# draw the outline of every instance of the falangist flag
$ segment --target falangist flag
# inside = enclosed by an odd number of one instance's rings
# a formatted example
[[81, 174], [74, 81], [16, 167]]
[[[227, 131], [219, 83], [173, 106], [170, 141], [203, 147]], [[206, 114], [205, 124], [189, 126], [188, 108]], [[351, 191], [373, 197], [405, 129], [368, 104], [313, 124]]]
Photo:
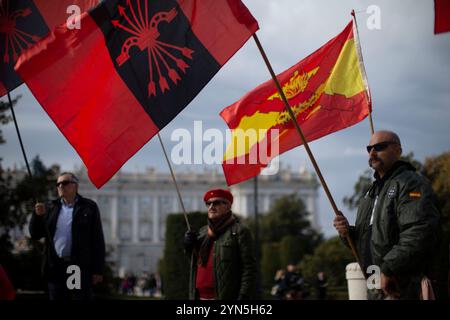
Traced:
[[46, 38], [22, 55], [16, 66], [17, 71], [45, 110], [78, 153], [87, 167], [90, 179], [98, 188], [108, 181], [120, 167], [186, 106], [258, 28], [258, 23], [240, 0], [156, 0], [112, 0], [103, 2], [92, 10], [82, 16], [80, 30], [69, 30], [63, 26], [56, 29]]
[[[279, 75], [278, 79], [307, 141], [311, 141], [353, 125], [363, 120], [370, 113], [370, 105], [368, 88], [363, 76], [363, 65], [359, 58], [353, 30], [353, 22], [350, 22], [341, 33], [310, 55]], [[302, 144], [301, 138], [296, 130], [273, 81], [269, 80], [245, 95], [238, 101], [224, 109], [220, 114], [232, 131], [231, 141], [226, 150], [222, 165], [228, 185], [236, 184], [258, 175], [268, 164], [271, 159], [282, 153]]]
[[23, 82], [14, 70], [14, 65], [21, 53], [33, 45], [50, 32], [56, 26], [66, 22], [72, 15], [72, 9], [74, 5], [82, 12], [96, 5], [99, 0], [4, 0], [0, 0], [0, 98], [17, 87]]

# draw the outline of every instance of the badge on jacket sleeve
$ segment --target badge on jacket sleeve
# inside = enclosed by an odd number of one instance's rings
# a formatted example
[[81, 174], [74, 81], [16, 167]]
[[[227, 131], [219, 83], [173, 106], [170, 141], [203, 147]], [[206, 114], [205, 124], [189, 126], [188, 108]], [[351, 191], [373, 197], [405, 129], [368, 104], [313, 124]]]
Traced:
[[421, 193], [419, 192], [410, 192], [409, 194], [410, 198], [419, 198], [421, 197]]
[[388, 198], [392, 199], [393, 198], [396, 196], [396, 187], [394, 186], [390, 188], [387, 193]]

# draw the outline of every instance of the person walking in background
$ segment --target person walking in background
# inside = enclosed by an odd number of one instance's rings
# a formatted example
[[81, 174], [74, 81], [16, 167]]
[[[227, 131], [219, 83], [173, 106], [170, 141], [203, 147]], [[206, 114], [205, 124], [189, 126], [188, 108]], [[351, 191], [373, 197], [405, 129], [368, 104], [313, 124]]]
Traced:
[[320, 300], [326, 300], [326, 295], [328, 284], [328, 282], [324, 272], [322, 271], [321, 271], [317, 273], [316, 284], [317, 299]]
[[280, 269], [278, 270], [277, 270], [275, 275], [274, 278], [274, 285], [271, 290], [271, 295], [275, 297], [276, 299], [281, 300], [283, 299], [284, 290], [283, 286], [283, 282], [285, 277], [285, 270], [281, 269]]

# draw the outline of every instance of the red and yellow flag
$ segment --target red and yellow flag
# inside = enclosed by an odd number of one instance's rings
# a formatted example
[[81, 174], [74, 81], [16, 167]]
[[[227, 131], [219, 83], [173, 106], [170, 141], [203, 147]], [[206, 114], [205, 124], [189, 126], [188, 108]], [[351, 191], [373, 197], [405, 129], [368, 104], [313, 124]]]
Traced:
[[[363, 67], [357, 52], [357, 46], [353, 31], [353, 22], [350, 22], [341, 33], [303, 60], [277, 76], [277, 77], [308, 142], [353, 125], [363, 120], [370, 113], [370, 104], [367, 87], [363, 77]], [[222, 165], [228, 185], [236, 184], [258, 175], [268, 164], [271, 159], [282, 153], [302, 144], [301, 139], [272, 80], [269, 80], [245, 95], [240, 100], [224, 109], [220, 114], [232, 131], [231, 140], [225, 153]]]

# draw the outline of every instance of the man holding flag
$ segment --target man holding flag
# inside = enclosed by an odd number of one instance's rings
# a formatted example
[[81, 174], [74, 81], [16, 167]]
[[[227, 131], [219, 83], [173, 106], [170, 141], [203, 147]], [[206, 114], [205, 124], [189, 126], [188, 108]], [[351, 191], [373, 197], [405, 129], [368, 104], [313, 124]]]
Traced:
[[[440, 248], [444, 248], [441, 237], [440, 214], [435, 201], [435, 195], [428, 181], [416, 172], [415, 168], [410, 163], [399, 160], [403, 150], [398, 135], [390, 131], [378, 131], [373, 134], [367, 147], [370, 167], [375, 171], [374, 176], [375, 180], [361, 201], [359, 205], [355, 226], [350, 226], [346, 218], [342, 215], [335, 216], [334, 225], [341, 236], [350, 235], [351, 239], [355, 241], [361, 260], [364, 273], [370, 265], [378, 266], [381, 271], [381, 290], [368, 291], [369, 298], [376, 299], [388, 297], [396, 299], [415, 299], [424, 298], [423, 292], [429, 287], [425, 275], [433, 281], [435, 293], [440, 298], [447, 297], [446, 292], [435, 289], [445, 288], [446, 273], [442, 279], [436, 267], [442, 267], [439, 261]], [[448, 253], [446, 262], [448, 270]]]
[[220, 189], [215, 189], [205, 192], [204, 199], [208, 212], [208, 224], [200, 229], [198, 233], [193, 231], [187, 231], [184, 239], [186, 252], [193, 255], [190, 278], [190, 299], [209, 300], [246, 300], [255, 298], [256, 290], [256, 262], [254, 254], [253, 241], [250, 230], [240, 222], [238, 218], [232, 214], [231, 207], [233, 200], [233, 195], [228, 190]]

